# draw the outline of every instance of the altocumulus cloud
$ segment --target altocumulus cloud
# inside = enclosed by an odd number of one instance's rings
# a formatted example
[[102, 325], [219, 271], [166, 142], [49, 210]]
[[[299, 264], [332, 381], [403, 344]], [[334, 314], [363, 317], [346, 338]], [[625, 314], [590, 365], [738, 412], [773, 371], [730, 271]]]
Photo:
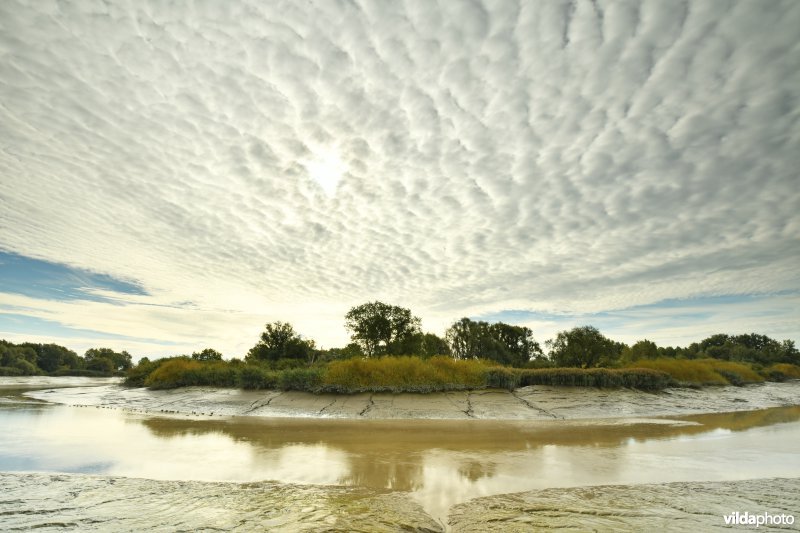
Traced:
[[[462, 315], [481, 316], [509, 311], [584, 318], [627, 309], [621, 316], [652, 324], [652, 314], [635, 312], [666, 300], [758, 294], [750, 329], [797, 338], [800, 243], [800, 3], [793, 1], [602, 2], [429, 2], [58, 2], [6, 0], [0, 4], [0, 248], [13, 254], [132, 283], [142, 291], [86, 300], [4, 292], [2, 310], [79, 329], [161, 341], [187, 349], [212, 344], [238, 356], [253, 343], [264, 321], [284, 318], [327, 345], [346, 341], [341, 317], [351, 305], [377, 298], [411, 307], [435, 331]], [[781, 299], [781, 317], [761, 321], [772, 294]], [[697, 336], [713, 333], [698, 318]]]

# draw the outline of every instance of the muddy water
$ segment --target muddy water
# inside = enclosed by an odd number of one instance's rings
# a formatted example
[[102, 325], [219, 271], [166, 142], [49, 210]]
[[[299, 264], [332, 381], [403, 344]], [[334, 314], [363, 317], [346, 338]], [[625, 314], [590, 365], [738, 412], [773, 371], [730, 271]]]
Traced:
[[[450, 507], [477, 497], [547, 488], [682, 481], [705, 481], [776, 477], [800, 477], [800, 463], [795, 444], [800, 441], [800, 407], [782, 407], [746, 412], [665, 418], [571, 421], [263, 419], [251, 416], [203, 419], [161, 417], [100, 408], [53, 405], [23, 397], [18, 390], [0, 390], [0, 472], [57, 472], [103, 475], [105, 480], [122, 477], [162, 480], [260, 482], [266, 480], [298, 485], [338, 485], [368, 492], [370, 498], [383, 495], [386, 489], [404, 491], [428, 513], [444, 524]], [[309, 487], [309, 496], [296, 504], [302, 508], [321, 509], [320, 497]], [[197, 484], [186, 487], [183, 498], [202, 498], [210, 485]], [[12, 476], [3, 480], [11, 488], [24, 492], [31, 481]], [[322, 526], [333, 516], [311, 512]], [[234, 492], [245, 498], [247, 491], [240, 486]], [[279, 498], [281, 491], [262, 489]], [[396, 516], [414, 516], [407, 509]], [[398, 509], [395, 501], [385, 508]]]

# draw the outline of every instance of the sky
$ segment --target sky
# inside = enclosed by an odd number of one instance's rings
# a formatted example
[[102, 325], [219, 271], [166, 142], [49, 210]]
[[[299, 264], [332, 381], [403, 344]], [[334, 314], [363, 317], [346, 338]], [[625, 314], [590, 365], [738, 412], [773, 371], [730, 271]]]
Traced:
[[78, 351], [100, 345], [152, 357], [214, 347], [229, 357], [243, 356], [269, 321], [285, 321], [326, 349], [348, 343], [343, 316], [352, 307], [374, 299], [410, 308], [425, 329], [440, 334], [461, 316], [530, 326], [540, 343], [572, 326], [591, 324], [613, 339], [683, 346], [718, 332], [756, 332], [800, 342], [800, 1], [782, 1], [416, 1], [32, 1], [0, 1], [0, 339], [60, 343]]

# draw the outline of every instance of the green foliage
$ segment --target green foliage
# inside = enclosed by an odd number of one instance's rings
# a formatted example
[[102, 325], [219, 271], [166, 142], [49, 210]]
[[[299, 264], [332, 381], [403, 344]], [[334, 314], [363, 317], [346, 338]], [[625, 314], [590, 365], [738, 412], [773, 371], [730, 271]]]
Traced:
[[159, 359], [151, 362], [146, 356], [145, 358], [140, 359], [137, 365], [128, 370], [123, 384], [132, 387], [143, 387], [147, 377], [162, 364], [170, 360], [168, 359]]
[[104, 372], [124, 371], [132, 367], [132, 359], [130, 354], [126, 351], [118, 352], [108, 348], [91, 348], [85, 352], [84, 358], [88, 369]]
[[636, 343], [629, 347], [625, 346], [622, 350], [621, 355], [621, 359], [628, 362], [643, 359], [655, 359], [659, 357], [659, 350], [657, 346], [654, 342], [645, 339], [636, 342]]
[[8, 377], [9, 376], [16, 376], [27, 375], [29, 374], [24, 374], [22, 370], [18, 368], [14, 367], [0, 366], [0, 376]]
[[295, 359], [305, 361], [312, 359], [314, 350], [314, 341], [304, 340], [294, 329], [291, 324], [278, 321], [266, 325], [258, 343], [250, 350], [245, 358], [246, 362], [273, 361], [284, 359]]
[[295, 368], [287, 369], [277, 374], [277, 378], [278, 388], [282, 390], [291, 390], [312, 392], [316, 392], [319, 388], [322, 382], [322, 376], [323, 372], [321, 368], [310, 367], [308, 368]]
[[36, 375], [47, 374], [57, 376], [109, 376], [115, 374], [118, 370], [129, 368], [131, 363], [130, 356], [127, 352], [116, 353], [109, 349], [100, 348], [88, 350], [85, 357], [81, 357], [71, 350], [59, 345], [51, 344], [22, 343], [18, 345], [4, 340], [0, 340], [0, 367], [5, 368], [2, 372], [6, 375]]
[[253, 364], [243, 365], [239, 372], [239, 383], [241, 388], [246, 389], [274, 389], [278, 388], [278, 377], [276, 373], [262, 366]]
[[567, 331], [562, 331], [557, 334], [556, 338], [547, 342], [550, 349], [549, 356], [556, 366], [565, 367], [593, 368], [603, 366], [611, 366], [619, 359], [624, 346], [607, 338], [592, 326], [580, 326]]
[[408, 345], [414, 341], [413, 335], [420, 333], [420, 319], [412, 315], [410, 310], [376, 301], [367, 303], [351, 308], [345, 317], [345, 326], [351, 333], [352, 340], [360, 345], [365, 354], [369, 357], [376, 355], [408, 353], [407, 350], [414, 347]]
[[500, 322], [491, 324], [483, 321], [474, 321], [465, 317], [454, 323], [446, 332], [446, 338], [454, 357], [459, 359], [480, 358], [491, 360], [505, 365], [522, 366], [529, 362], [534, 358], [542, 355], [541, 347], [533, 338], [531, 330], [527, 327], [515, 326]]
[[198, 361], [220, 361], [224, 358], [221, 353], [215, 350], [210, 348], [206, 348], [199, 352], [193, 352], [191, 356], [192, 359]]

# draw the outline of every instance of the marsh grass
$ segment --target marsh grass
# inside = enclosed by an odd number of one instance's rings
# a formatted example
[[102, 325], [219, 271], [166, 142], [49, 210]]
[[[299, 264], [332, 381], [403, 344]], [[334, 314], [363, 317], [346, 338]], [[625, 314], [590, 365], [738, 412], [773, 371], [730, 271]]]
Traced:
[[407, 356], [385, 357], [369, 359], [353, 359], [330, 362], [323, 377], [321, 390], [328, 392], [350, 393], [363, 392], [429, 392], [478, 388], [486, 388], [486, 373], [489, 366], [483, 361], [478, 360], [458, 361], [448, 357], [433, 357], [429, 359]]
[[768, 379], [772, 381], [785, 381], [789, 379], [800, 379], [800, 366], [783, 363], [776, 363], [762, 370], [762, 374]]
[[457, 360], [443, 356], [424, 359], [412, 356], [368, 358], [357, 358], [335, 361], [319, 366], [276, 369], [261, 364], [220, 361], [203, 362], [184, 357], [142, 363], [131, 369], [125, 383], [130, 386], [146, 386], [153, 389], [165, 389], [189, 386], [237, 387], [247, 389], [271, 389], [337, 393], [382, 392], [431, 392], [491, 388], [512, 390], [518, 387], [535, 385], [554, 386], [576, 386], [606, 388], [632, 388], [644, 390], [658, 390], [671, 386], [740, 385], [771, 380], [800, 379], [800, 367], [787, 364], [775, 364], [758, 372], [748, 364], [714, 359], [691, 360], [666, 358], [636, 361], [628, 367], [615, 369], [601, 368], [519, 368], [505, 367], [486, 360]]
[[667, 387], [673, 383], [671, 377], [666, 373], [657, 369], [639, 368], [612, 369], [596, 368], [589, 369], [573, 368], [553, 368], [551, 369], [527, 369], [521, 371], [520, 380], [520, 386], [538, 385], [559, 386], [576, 386], [606, 388], [618, 388], [623, 387], [647, 390], [659, 390]]
[[728, 384], [739, 385], [762, 382], [766, 380], [747, 364], [713, 359], [699, 359], [695, 360], [660, 358], [640, 360], [631, 363], [631, 367], [647, 368], [667, 373], [671, 376], [678, 385], [685, 386], [728, 385]]

